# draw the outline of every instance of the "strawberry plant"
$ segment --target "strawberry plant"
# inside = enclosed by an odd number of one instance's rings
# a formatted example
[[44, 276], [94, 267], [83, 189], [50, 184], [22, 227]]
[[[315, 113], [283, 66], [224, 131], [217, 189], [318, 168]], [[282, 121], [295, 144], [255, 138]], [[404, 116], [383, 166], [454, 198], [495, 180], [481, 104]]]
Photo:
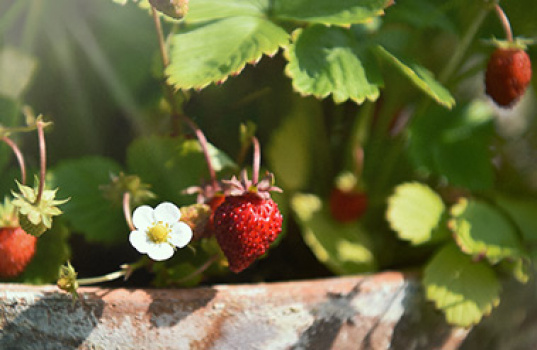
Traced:
[[[533, 157], [535, 145], [535, 94], [532, 71], [535, 7], [527, 0], [522, 6], [491, 0], [460, 1], [390, 0], [107, 0], [91, 1], [56, 0], [40, 8], [36, 2], [8, 0], [0, 4], [0, 140], [0, 192], [7, 198], [0, 212], [0, 275], [3, 280], [31, 283], [56, 283], [75, 296], [77, 286], [118, 280], [134, 286], [182, 287], [221, 282], [266, 281], [376, 272], [390, 269], [417, 270], [426, 298], [453, 324], [470, 328], [499, 305], [502, 282], [508, 278], [527, 283], [537, 254], [537, 190]], [[26, 185], [29, 172], [37, 174], [33, 188]], [[46, 114], [35, 118], [33, 109]]]

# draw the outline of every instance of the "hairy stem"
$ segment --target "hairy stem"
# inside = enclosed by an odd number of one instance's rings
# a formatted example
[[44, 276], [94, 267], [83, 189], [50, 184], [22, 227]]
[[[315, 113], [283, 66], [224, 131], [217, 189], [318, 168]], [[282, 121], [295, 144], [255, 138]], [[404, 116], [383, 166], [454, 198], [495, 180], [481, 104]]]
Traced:
[[26, 184], [26, 169], [25, 164], [24, 157], [22, 153], [16, 143], [11, 140], [8, 136], [4, 136], [2, 139], [12, 150], [16, 157], [19, 164], [20, 169], [21, 173], [21, 184], [24, 185]]
[[500, 4], [495, 4], [494, 8], [498, 17], [501, 22], [504, 29], [506, 35], [506, 39], [510, 42], [514, 41], [513, 40], [513, 35], [510, 23], [508, 18], [503, 10], [499, 5]]
[[253, 161], [252, 178], [253, 184], [257, 184], [259, 180], [259, 173], [261, 160], [260, 145], [258, 140], [255, 136], [253, 137], [252, 138], [252, 142], [254, 150], [253, 151]]
[[204, 155], [209, 172], [212, 184], [215, 189], [218, 189], [219, 187], [216, 176], [216, 173], [212, 164], [211, 158], [209, 153], [208, 142], [204, 134], [198, 126], [191, 119], [184, 115], [183, 114], [183, 119], [195, 133]]
[[134, 232], [135, 228], [132, 221], [131, 207], [130, 202], [131, 196], [129, 192], [125, 192], [123, 195], [123, 199], [122, 203], [124, 215], [127, 224], [130, 230]]
[[[181, 135], [182, 131], [181, 124], [181, 120], [183, 116], [180, 110], [176, 100], [174, 97], [175, 93], [173, 87], [169, 85], [165, 80], [164, 83], [164, 87], [166, 91], [167, 99], [170, 104], [172, 111], [171, 116], [172, 132], [172, 136], [176, 136]], [[155, 8], [151, 5], [151, 11], [153, 20], [157, 34], [161, 59], [163, 67], [163, 71], [169, 66], [170, 62], [167, 50], [163, 31], [159, 15]]]
[[82, 286], [85, 285], [91, 285], [93, 284], [106, 282], [116, 280], [122, 277], [127, 275], [128, 271], [127, 269], [124, 269], [117, 271], [101, 276], [89, 278], [77, 279], [78, 285]]
[[39, 141], [40, 163], [40, 168], [39, 187], [37, 196], [35, 204], [39, 204], [42, 197], [43, 192], [45, 183], [46, 169], [46, 144], [45, 140], [44, 131], [45, 123], [39, 120], [36, 125], [37, 125], [38, 137]]
[[459, 66], [476, 34], [490, 10], [490, 6], [484, 6], [477, 14], [473, 20], [472, 23], [465, 33], [460, 43], [457, 47], [455, 51], [439, 76], [439, 81], [444, 84], [453, 74], [458, 66]]

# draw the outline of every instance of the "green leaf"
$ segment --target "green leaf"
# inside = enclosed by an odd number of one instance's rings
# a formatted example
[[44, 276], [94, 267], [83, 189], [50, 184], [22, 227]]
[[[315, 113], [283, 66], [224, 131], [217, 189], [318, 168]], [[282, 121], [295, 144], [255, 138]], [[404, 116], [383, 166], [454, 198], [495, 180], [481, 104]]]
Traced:
[[[397, 3], [396, 10], [388, 12], [384, 19], [388, 23], [398, 23], [402, 22], [407, 23], [419, 29], [436, 28], [455, 33], [456, 31], [456, 26], [451, 22], [450, 18], [446, 15], [445, 10], [441, 4], [435, 4], [426, 0], [405, 0], [405, 1]], [[399, 27], [398, 30], [402, 30]]]
[[107, 184], [111, 181], [110, 175], [121, 172], [121, 167], [111, 159], [94, 156], [61, 162], [56, 168], [52, 170], [54, 186], [59, 187], [58, 197], [62, 198], [71, 197], [70, 201], [62, 206], [64, 213], [63, 217], [70, 223], [75, 231], [84, 234], [87, 241], [108, 244], [123, 242], [127, 242], [129, 229], [125, 221], [121, 205], [115, 205], [107, 199], [100, 187]]
[[[208, 168], [203, 154], [197, 140], [184, 140], [172, 138], [152, 136], [138, 139], [129, 146], [127, 153], [127, 162], [129, 171], [140, 176], [143, 182], [151, 185], [151, 191], [156, 194], [160, 202], [169, 201], [179, 205], [189, 204], [192, 198], [179, 195], [182, 191], [191, 186], [200, 185], [202, 180], [209, 180]], [[234, 163], [223, 153], [209, 144], [210, 157], [214, 168], [217, 172], [230, 167], [234, 167]]]
[[407, 64], [405, 63], [389, 52], [383, 47], [378, 45], [375, 50], [378, 54], [378, 56], [396, 68], [401, 73], [409, 79], [414, 85], [432, 98], [438, 103], [450, 109], [455, 105], [455, 100], [449, 91], [436, 81], [432, 73], [423, 67], [417, 64]]
[[266, 150], [271, 169], [274, 173], [278, 182], [286, 191], [290, 190], [294, 191], [302, 189], [307, 185], [310, 178], [310, 171], [312, 167], [312, 155], [314, 144], [311, 136], [313, 133], [312, 129], [315, 123], [313, 119], [319, 120], [320, 116], [319, 112], [316, 108], [318, 104], [312, 105], [309, 100], [299, 99], [293, 105], [288, 115], [283, 120], [282, 124], [274, 132]]
[[336, 25], [347, 26], [353, 24], [367, 22], [373, 18], [384, 14], [384, 9], [393, 1], [387, 0], [340, 0], [336, 1], [316, 0], [275, 0], [273, 14], [277, 19], [301, 21], [331, 25]]
[[366, 99], [373, 101], [379, 97], [379, 87], [384, 84], [375, 61], [369, 51], [368, 46], [358, 43], [349, 31], [338, 27], [327, 27], [316, 25], [302, 30], [297, 30], [293, 35], [293, 42], [286, 51], [286, 56], [289, 62], [286, 68], [286, 74], [292, 78], [295, 90], [304, 95], [313, 95], [319, 98], [324, 98], [331, 93], [335, 102], [343, 102], [350, 99], [360, 104]]
[[500, 212], [490, 205], [482, 201], [475, 199], [470, 200], [463, 198], [451, 208], [451, 212], [452, 218], [448, 224], [454, 233], [455, 240], [460, 247], [462, 251], [476, 258], [485, 257], [493, 264], [497, 263], [501, 260], [507, 258], [516, 259], [524, 256], [524, 252], [517, 234], [516, 230], [508, 219]]
[[410, 156], [417, 168], [421, 170], [445, 177], [452, 185], [464, 187], [473, 190], [483, 190], [492, 188], [494, 180], [494, 170], [491, 160], [490, 142], [494, 133], [493, 117], [489, 106], [481, 102], [476, 102], [466, 105], [457, 106], [452, 112], [440, 107], [429, 108], [427, 114], [417, 115], [410, 128], [411, 135], [409, 149]]
[[28, 86], [37, 68], [37, 63], [36, 59], [17, 50], [10, 47], [5, 47], [0, 53], [0, 95], [2, 95], [12, 99], [18, 99], [23, 93]]
[[70, 251], [68, 239], [70, 233], [64, 225], [55, 222], [51, 230], [37, 240], [36, 252], [34, 257], [21, 275], [16, 280], [22, 283], [41, 284], [54, 283], [57, 279], [60, 266], [64, 264], [70, 257]]
[[261, 17], [244, 17], [230, 17], [189, 28], [171, 37], [170, 63], [165, 72], [168, 77], [168, 82], [179, 89], [200, 89], [214, 82], [220, 83], [226, 80], [229, 76], [240, 73], [247, 63], [257, 62], [263, 54], [274, 55], [279, 48], [288, 45], [289, 35], [284, 29]]
[[443, 311], [449, 323], [457, 326], [468, 327], [478, 323], [484, 315], [488, 315], [499, 303], [499, 296], [501, 287], [496, 275], [490, 266], [484, 262], [473, 262], [472, 258], [462, 253], [455, 245], [451, 244], [441, 249], [432, 259], [425, 268], [422, 282], [426, 293], [426, 298], [434, 302], [435, 306]]
[[508, 214], [510, 218], [516, 225], [525, 241], [537, 243], [537, 201], [533, 198], [522, 198], [499, 194], [495, 196], [495, 201], [498, 206]]
[[388, 198], [387, 218], [391, 228], [398, 234], [399, 238], [410, 242], [415, 245], [426, 243], [431, 241], [435, 233], [439, 232], [438, 228], [445, 210], [444, 204], [440, 196], [427, 186], [419, 183], [406, 183], [396, 187], [394, 194]]
[[306, 194], [296, 194], [291, 201], [291, 206], [302, 229], [303, 239], [320, 261], [337, 274], [350, 274], [362, 272], [370, 272], [376, 270], [376, 264], [368, 234], [363, 227], [355, 223], [346, 225], [334, 221], [317, 196]]
[[189, 2], [189, 9], [187, 14], [184, 19], [186, 23], [194, 23], [214, 21], [214, 20], [232, 17], [241, 17], [245, 16], [260, 17], [266, 16], [269, 11], [269, 0], [194, 0]]

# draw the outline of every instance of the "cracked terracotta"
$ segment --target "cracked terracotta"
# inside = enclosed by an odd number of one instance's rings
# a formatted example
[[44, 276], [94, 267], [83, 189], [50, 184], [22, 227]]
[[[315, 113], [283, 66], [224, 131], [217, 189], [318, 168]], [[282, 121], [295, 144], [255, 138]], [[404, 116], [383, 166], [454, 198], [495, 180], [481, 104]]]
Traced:
[[73, 304], [68, 296], [59, 292], [54, 286], [36, 287], [21, 285], [3, 285], [0, 291], [0, 349], [263, 349], [414, 349], [421, 348], [450, 349], [457, 348], [467, 334], [467, 330], [448, 327], [439, 314], [423, 304], [418, 281], [398, 273], [384, 273], [370, 276], [346, 277], [307, 281], [244, 285], [220, 285], [212, 287], [173, 290], [80, 288], [81, 302]]

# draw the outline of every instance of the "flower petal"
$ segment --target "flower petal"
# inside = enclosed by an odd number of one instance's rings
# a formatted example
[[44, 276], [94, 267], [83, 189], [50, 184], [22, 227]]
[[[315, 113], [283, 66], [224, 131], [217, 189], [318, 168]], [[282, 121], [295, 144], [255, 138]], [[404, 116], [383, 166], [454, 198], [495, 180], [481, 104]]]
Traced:
[[153, 245], [149, 251], [147, 253], [150, 258], [156, 261], [160, 261], [169, 259], [173, 254], [174, 250], [171, 245], [170, 245], [166, 243], [161, 243], [163, 244], [157, 244]]
[[191, 241], [193, 234], [192, 229], [185, 222], [179, 222], [171, 227], [171, 231], [168, 240], [169, 242], [178, 247], [181, 248], [187, 245]]
[[137, 251], [141, 253], [147, 253], [150, 248], [151, 248], [150, 243], [151, 243], [147, 235], [144, 231], [136, 230], [137, 231], [132, 231], [129, 236], [129, 240], [130, 242]]
[[135, 228], [145, 231], [148, 227], [153, 225], [155, 221], [154, 211], [150, 206], [144, 205], [135, 209], [133, 213], [132, 221]]
[[166, 223], [173, 224], [180, 220], [181, 214], [179, 208], [172, 203], [168, 202], [164, 202], [155, 207], [154, 214], [157, 221], [161, 221]]

